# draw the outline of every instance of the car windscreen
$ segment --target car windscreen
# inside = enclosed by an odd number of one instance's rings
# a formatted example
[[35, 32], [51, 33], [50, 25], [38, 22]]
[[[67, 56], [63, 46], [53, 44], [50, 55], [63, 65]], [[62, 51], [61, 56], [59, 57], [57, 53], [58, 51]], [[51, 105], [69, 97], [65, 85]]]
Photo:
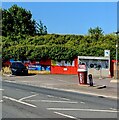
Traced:
[[21, 63], [12, 63], [15, 65], [12, 65], [16, 68], [27, 68]]

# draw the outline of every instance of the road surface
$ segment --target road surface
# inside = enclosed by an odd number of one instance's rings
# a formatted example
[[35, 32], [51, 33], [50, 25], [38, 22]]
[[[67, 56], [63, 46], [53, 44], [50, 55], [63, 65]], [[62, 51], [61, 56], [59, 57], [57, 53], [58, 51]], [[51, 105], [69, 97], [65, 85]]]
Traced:
[[84, 95], [79, 93], [71, 92], [67, 92], [59, 90], [37, 87], [26, 85], [9, 82], [3, 82], [2, 85], [3, 93], [2, 110], [2, 117], [5, 118], [69, 118], [78, 120], [86, 118], [109, 118], [114, 119], [112, 118], [117, 118], [117, 101], [114, 99], [102, 98], [104, 97], [98, 96], [99, 97], [88, 95]]

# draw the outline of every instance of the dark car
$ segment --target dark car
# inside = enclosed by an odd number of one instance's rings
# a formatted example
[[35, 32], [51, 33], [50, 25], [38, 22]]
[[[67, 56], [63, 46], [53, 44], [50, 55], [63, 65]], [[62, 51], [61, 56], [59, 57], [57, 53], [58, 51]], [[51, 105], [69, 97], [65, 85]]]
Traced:
[[14, 62], [12, 63], [10, 68], [11, 68], [12, 75], [27, 75], [28, 74], [28, 70], [25, 65], [21, 62]]

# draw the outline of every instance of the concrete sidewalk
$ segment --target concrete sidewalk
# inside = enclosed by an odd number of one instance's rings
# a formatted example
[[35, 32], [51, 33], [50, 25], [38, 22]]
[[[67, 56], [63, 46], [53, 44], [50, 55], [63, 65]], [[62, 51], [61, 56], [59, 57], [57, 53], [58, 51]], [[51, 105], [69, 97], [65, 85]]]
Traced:
[[79, 93], [92, 95], [102, 97], [112, 98], [117, 99], [117, 82], [110, 82], [114, 79], [112, 78], [105, 78], [101, 79], [97, 78], [93, 78], [94, 86], [86, 85], [80, 85], [79, 83], [78, 76], [76, 75], [33, 75], [31, 76], [5, 76], [4, 75], [3, 80], [10, 82], [14, 82], [17, 83], [30, 85], [39, 87], [43, 87], [48, 88], [61, 90], [66, 91], [77, 92]]

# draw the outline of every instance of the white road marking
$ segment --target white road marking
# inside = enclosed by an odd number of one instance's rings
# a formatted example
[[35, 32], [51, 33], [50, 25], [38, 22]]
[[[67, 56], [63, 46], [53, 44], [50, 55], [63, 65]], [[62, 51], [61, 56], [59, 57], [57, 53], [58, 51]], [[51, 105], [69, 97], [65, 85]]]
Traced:
[[77, 109], [73, 108], [75, 109], [71, 108], [47, 108], [47, 110], [51, 110], [64, 111], [83, 111], [96, 112], [119, 112], [119, 111], [111, 110], [105, 110], [91, 109]]
[[59, 97], [60, 99], [69, 101], [70, 99]]
[[53, 98], [57, 98], [65, 100], [71, 100], [66, 98], [61, 97], [51, 96], [53, 95], [46, 95], [49, 97]]
[[0, 89], [0, 91], [4, 91], [4, 89]]
[[13, 101], [26, 105], [32, 107], [36, 108], [37, 106], [24, 102], [21, 101], [10, 97], [4, 96], [3, 97], [3, 98]]
[[85, 102], [80, 102], [81, 104], [85, 104]]
[[46, 96], [53, 98], [51, 97], [55, 97], [56, 96], [48, 95]]
[[4, 102], [2, 101], [4, 100], [0, 100], [0, 103]]
[[14, 90], [18, 90], [20, 89], [16, 89]]
[[33, 97], [38, 95], [40, 94], [34, 94], [36, 95], [32, 95], [25, 97], [24, 97], [18, 100], [20, 100], [20, 101]]
[[36, 92], [35, 92], [31, 92], [29, 93], [36, 94]]
[[72, 116], [61, 113], [57, 112], [54, 112], [54, 113], [68, 118], [77, 119], [77, 118]]
[[69, 101], [57, 101], [45, 100], [24, 100], [27, 101], [37, 102], [41, 102], [54, 103], [68, 103], [75, 104], [79, 102]]
[[16, 81], [13, 81], [5, 80], [5, 82], [14, 83], [16, 83]]
[[109, 109], [113, 110], [117, 110], [118, 109], [112, 108]]

